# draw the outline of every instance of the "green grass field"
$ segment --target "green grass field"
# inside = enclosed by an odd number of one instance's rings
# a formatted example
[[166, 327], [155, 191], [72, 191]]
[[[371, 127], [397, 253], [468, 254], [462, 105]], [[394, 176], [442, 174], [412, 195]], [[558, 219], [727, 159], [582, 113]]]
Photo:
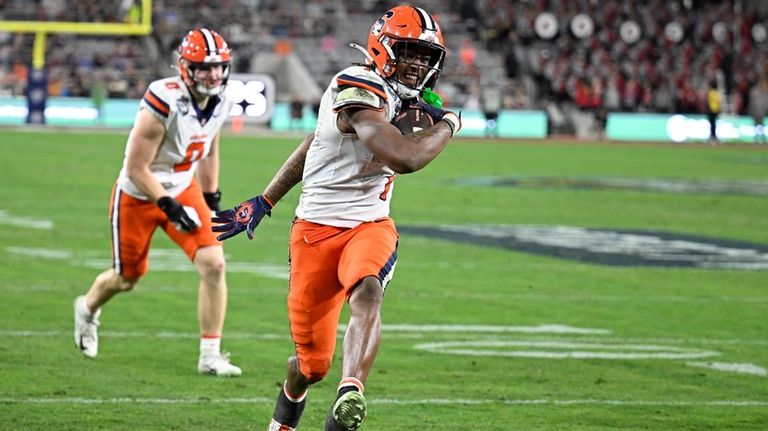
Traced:
[[[530, 142], [455, 142], [429, 167], [396, 180], [392, 214], [401, 229], [398, 269], [385, 297], [383, 343], [365, 390], [370, 406], [364, 430], [766, 430], [768, 421], [768, 151], [756, 147]], [[261, 225], [253, 242], [243, 235], [226, 243], [230, 300], [223, 345], [245, 374], [236, 380], [197, 375], [196, 277], [192, 266], [161, 233], [155, 236], [149, 273], [132, 293], [119, 296], [103, 309], [99, 358], [86, 361], [74, 346], [72, 336], [72, 299], [87, 290], [96, 274], [110, 265], [108, 199], [124, 153], [125, 134], [68, 131], [24, 132], [4, 129], [0, 142], [0, 428], [10, 430], [153, 430], [265, 430], [291, 349], [286, 313], [287, 237], [299, 190], [292, 191]], [[222, 186], [224, 207], [260, 192], [299, 139], [226, 136], [222, 142]], [[330, 375], [312, 388], [300, 429], [319, 430], [334, 394], [341, 362], [338, 352]], [[494, 179], [517, 185], [488, 185]]]

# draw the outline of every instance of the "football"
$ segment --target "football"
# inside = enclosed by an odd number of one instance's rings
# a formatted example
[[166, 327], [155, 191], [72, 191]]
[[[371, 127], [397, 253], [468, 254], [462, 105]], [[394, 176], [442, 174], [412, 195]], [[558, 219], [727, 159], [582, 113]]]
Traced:
[[410, 107], [405, 109], [396, 116], [392, 122], [403, 134], [408, 134], [431, 127], [434, 123], [432, 118], [427, 113], [420, 109], [414, 107]]

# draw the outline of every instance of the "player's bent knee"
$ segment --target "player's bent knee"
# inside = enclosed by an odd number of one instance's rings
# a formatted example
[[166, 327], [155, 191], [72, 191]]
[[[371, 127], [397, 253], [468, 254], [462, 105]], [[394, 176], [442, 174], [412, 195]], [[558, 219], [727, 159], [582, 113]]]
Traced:
[[381, 283], [376, 277], [369, 276], [360, 281], [350, 296], [350, 302], [364, 302], [370, 305], [380, 304], [382, 300], [383, 290]]
[[287, 360], [287, 373], [288, 379], [292, 384], [296, 384], [304, 387], [309, 384], [307, 377], [301, 372], [298, 359], [294, 354]]
[[331, 367], [331, 358], [311, 358], [308, 360], [301, 362], [301, 372], [307, 380], [309, 384], [313, 384], [322, 380], [328, 373]]
[[122, 292], [127, 292], [133, 290], [139, 279], [140, 278], [127, 278], [120, 275], [116, 275], [113, 285], [114, 288]]

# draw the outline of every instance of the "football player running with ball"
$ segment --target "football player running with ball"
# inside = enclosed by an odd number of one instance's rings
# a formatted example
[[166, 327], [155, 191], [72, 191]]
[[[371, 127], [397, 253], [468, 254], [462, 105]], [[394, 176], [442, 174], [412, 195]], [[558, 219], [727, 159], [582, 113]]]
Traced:
[[118, 293], [130, 291], [148, 270], [148, 253], [153, 232], [159, 227], [181, 248], [193, 263], [200, 277], [197, 309], [201, 337], [198, 372], [220, 376], [239, 376], [242, 369], [230, 363], [227, 356], [221, 353], [220, 344], [227, 304], [227, 287], [225, 277], [225, 263], [222, 245], [211, 231], [211, 210], [218, 210], [221, 195], [218, 189], [220, 131], [227, 119], [233, 103], [225, 91], [230, 71], [231, 51], [225, 40], [217, 32], [204, 28], [189, 31], [178, 49], [178, 66], [180, 75], [152, 82], [145, 93], [127, 142], [123, 166], [114, 187], [110, 204], [110, 215], [112, 242], [112, 267], [98, 275], [86, 295], [78, 297], [74, 302], [75, 343], [86, 357], [94, 358], [98, 352], [97, 328], [102, 306]]
[[[303, 181], [302, 192], [290, 236], [290, 280], [287, 300], [291, 335], [296, 352], [288, 359], [286, 379], [278, 395], [269, 430], [293, 430], [299, 424], [309, 386], [323, 379], [331, 368], [340, 313], [346, 301], [351, 313], [343, 343], [342, 375], [335, 400], [330, 407], [325, 423], [325, 430], [357, 430], [366, 416], [364, 386], [379, 348], [381, 327], [381, 308], [385, 287], [392, 278], [397, 260], [398, 234], [389, 213], [395, 175], [418, 171], [432, 161], [461, 127], [460, 116], [426, 104], [418, 98], [437, 81], [445, 56], [443, 37], [438, 25], [430, 14], [417, 7], [399, 6], [390, 10], [374, 23], [368, 38], [366, 64], [349, 67], [335, 75], [322, 97], [316, 131], [304, 140], [278, 171], [262, 194], [218, 214], [214, 231], [223, 232], [218, 238], [223, 240], [245, 231], [250, 239], [258, 223], [292, 187]], [[431, 125], [414, 133], [404, 134], [392, 123], [407, 105], [428, 114]]]

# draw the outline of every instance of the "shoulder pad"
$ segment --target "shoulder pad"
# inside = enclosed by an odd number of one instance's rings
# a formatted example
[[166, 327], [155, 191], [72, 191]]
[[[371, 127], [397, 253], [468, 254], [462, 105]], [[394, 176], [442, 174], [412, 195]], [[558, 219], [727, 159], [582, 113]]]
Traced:
[[387, 94], [382, 83], [365, 76], [356, 76], [349, 73], [342, 73], [336, 77], [336, 83], [339, 88], [343, 88], [349, 86], [363, 88], [377, 95], [386, 101], [388, 98]]
[[178, 77], [166, 78], [154, 81], [150, 83], [143, 97], [140, 107], [147, 108], [156, 115], [164, 119], [168, 118], [172, 110], [175, 110], [176, 101], [184, 94], [182, 87], [184, 85]]
[[159, 95], [150, 86], [145, 93], [142, 100], [142, 105], [147, 106], [155, 114], [163, 118], [168, 118], [170, 111], [170, 105]]
[[384, 100], [372, 91], [368, 89], [356, 86], [349, 86], [340, 90], [337, 95], [332, 106], [333, 112], [339, 112], [347, 108], [356, 107], [380, 110], [384, 109]]

